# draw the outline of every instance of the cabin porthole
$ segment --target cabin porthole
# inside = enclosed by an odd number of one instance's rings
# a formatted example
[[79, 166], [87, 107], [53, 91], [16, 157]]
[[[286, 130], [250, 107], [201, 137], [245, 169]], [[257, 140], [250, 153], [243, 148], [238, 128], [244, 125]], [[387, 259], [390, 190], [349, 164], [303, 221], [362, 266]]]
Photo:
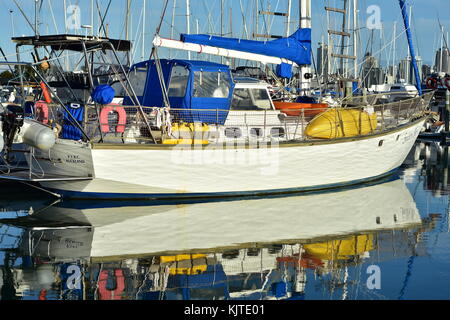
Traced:
[[241, 137], [242, 135], [241, 129], [239, 128], [226, 128], [225, 131], [225, 135], [227, 138], [231, 138], [236, 139]]
[[270, 135], [275, 138], [284, 138], [285, 136], [285, 132], [284, 128], [280, 127], [276, 127], [271, 129]]
[[383, 146], [384, 142], [384, 140], [380, 140], [378, 146], [381, 147]]
[[381, 218], [380, 217], [376, 217], [376, 224], [380, 225], [381, 223]]
[[250, 131], [250, 135], [253, 137], [262, 137], [263, 135], [263, 130], [260, 128], [251, 128]]

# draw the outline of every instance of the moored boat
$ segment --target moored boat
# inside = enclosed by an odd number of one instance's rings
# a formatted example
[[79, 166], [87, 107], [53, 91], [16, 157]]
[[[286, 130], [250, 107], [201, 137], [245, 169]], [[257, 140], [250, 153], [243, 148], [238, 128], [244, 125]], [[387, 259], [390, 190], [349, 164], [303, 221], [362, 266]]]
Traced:
[[[14, 166], [6, 160], [0, 178], [34, 184], [58, 196], [70, 198], [123, 199], [176, 199], [249, 195], [264, 195], [326, 189], [378, 179], [395, 171], [407, 156], [427, 117], [427, 110], [433, 93], [427, 93], [414, 98], [381, 105], [360, 104], [331, 107], [313, 119], [305, 115], [318, 110], [303, 108], [294, 117], [277, 109], [267, 95], [254, 96], [268, 90], [256, 86], [249, 91], [251, 85], [235, 82], [228, 65], [204, 61], [161, 59], [157, 58], [134, 64], [127, 72], [117, 57], [117, 51], [128, 49], [120, 41], [76, 36], [62, 36], [58, 38], [30, 37], [14, 39], [19, 43], [75, 50], [84, 54], [86, 66], [82, 79], [86, 80], [80, 93], [67, 95], [62, 100], [42, 74], [31, 64], [21, 64], [33, 69], [53, 98], [54, 103], [47, 103], [48, 118], [42, 120], [42, 126], [51, 126], [55, 133], [55, 142], [49, 151], [25, 140], [25, 149], [12, 148], [15, 131], [3, 132], [7, 137], [4, 152], [7, 159], [13, 159], [17, 153], [26, 154], [27, 166]], [[230, 57], [280, 64], [291, 69], [295, 63], [300, 69], [301, 78], [310, 79], [311, 51], [311, 29], [307, 26], [299, 29], [289, 37], [266, 42], [244, 41], [199, 35], [182, 35], [182, 42], [155, 36], [154, 46], [165, 46], [203, 51]], [[100, 84], [101, 78], [95, 78], [90, 57], [102, 54], [109, 49], [117, 59], [106, 84]], [[250, 94], [237, 99], [239, 89]], [[71, 92], [70, 88], [60, 88], [61, 92]]]

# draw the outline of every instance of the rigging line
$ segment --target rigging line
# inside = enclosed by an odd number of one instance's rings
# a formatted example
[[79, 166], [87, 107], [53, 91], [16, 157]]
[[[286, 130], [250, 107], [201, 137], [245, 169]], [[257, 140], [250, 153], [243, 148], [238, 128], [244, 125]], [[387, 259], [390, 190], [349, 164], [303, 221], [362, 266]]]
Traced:
[[[29, 20], [20, 6], [17, 2], [16, 0], [13, 0], [16, 5], [26, 20], [28, 24], [29, 24], [33, 31], [34, 32], [36, 33], [36, 31], [33, 25]], [[68, 85], [68, 83], [65, 77], [61, 71], [59, 69], [58, 71], [63, 78], [67, 85]], [[70, 90], [71, 92], [74, 96], [76, 99], [76, 96], [72, 90]], [[49, 52], [47, 48], [45, 48], [45, 50], [49, 55]], [[62, 67], [59, 61], [58, 62], [62, 70]]]
[[32, 29], [34, 33], [36, 32], [35, 28], [28, 18], [27, 16], [21, 7], [17, 2], [16, 0], [13, 0], [17, 7], [28, 24]]
[[104, 36], [107, 37], [107, 33], [106, 28], [104, 25], [105, 19], [110, 7], [112, 0], [110, 0], [103, 16], [102, 18], [101, 10], [99, 6], [99, 4], [98, 0], [96, 0], [96, 3], [97, 9], [101, 24], [99, 28], [99, 37], [101, 34], [101, 30], [103, 27]]
[[247, 26], [246, 17], [244, 12], [243, 3], [242, 5], [242, 0], [239, 0], [241, 12], [242, 18], [243, 21], [242, 21], [244, 29], [243, 33], [245, 33], [242, 35], [245, 35], [247, 40], [249, 40], [249, 36]]
[[[403, 30], [397, 37], [383, 47], [378, 51], [373, 54], [372, 55], [372, 56], [376, 56], [377, 55], [382, 51], [384, 50], [405, 33], [406, 33], [406, 30]], [[363, 61], [357, 65], [357, 67], [361, 67], [365, 62]], [[351, 68], [350, 71], [354, 70], [354, 68]]]
[[207, 3], [206, 0], [203, 0], [204, 7], [206, 8], [207, 14], [208, 28], [210, 31], [209, 33], [215, 34], [216, 33], [213, 22], [212, 23], [211, 16], [211, 11], [215, 8], [213, 7], [209, 8]]
[[[141, 30], [141, 25], [143, 22], [143, 15], [144, 11], [142, 9], [140, 16], [138, 25], [135, 33], [133, 42], [137, 42], [138, 37], [139, 35], [139, 39], [142, 33]], [[133, 49], [131, 59], [131, 61], [134, 61], [134, 58], [138, 50], [138, 46], [136, 44]]]
[[[28, 183], [24, 181], [19, 181], [19, 182], [28, 186], [39, 190], [47, 193], [54, 196], [59, 199], [63, 198], [62, 197], [62, 196], [56, 193], [51, 192], [45, 189], [39, 187], [35, 185]], [[58, 203], [60, 200], [56, 201], [51, 205]]]
[[[442, 34], [443, 39], [445, 44], [445, 47], [448, 48], [448, 45], [446, 37]], [[441, 31], [443, 26], [442, 24], [441, 24], [439, 16], [439, 12], [438, 15], [438, 23], [440, 27]]]
[[48, 0], [48, 7], [49, 7], [52, 18], [56, 32], [59, 34], [59, 32], [58, 28], [54, 14], [53, 7], [51, 1], [52, 0]]
[[[267, 22], [268, 16], [267, 18], [264, 14], [263, 16], [263, 23], [265, 31], [265, 34], [268, 35], [269, 33]], [[264, 8], [264, 3], [260, 0], [260, 4], [261, 8]], [[259, 14], [259, 13], [260, 12], [256, 13]]]
[[[421, 50], [419, 44], [419, 40], [417, 34], [417, 32], [414, 32], [414, 34], [416, 41], [417, 52], [418, 56], [421, 56]], [[415, 15], [413, 10], [411, 10], [411, 16], [412, 22], [410, 28], [411, 29], [416, 26]], [[445, 42], [445, 37], [444, 40]]]

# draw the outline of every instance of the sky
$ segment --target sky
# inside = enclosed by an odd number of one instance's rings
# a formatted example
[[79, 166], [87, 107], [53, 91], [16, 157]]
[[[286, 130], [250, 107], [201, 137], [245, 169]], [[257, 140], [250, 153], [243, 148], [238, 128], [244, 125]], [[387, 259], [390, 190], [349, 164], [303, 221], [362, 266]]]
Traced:
[[[245, 38], [254, 31], [255, 22], [256, 2], [266, 11], [286, 12], [288, 0], [283, 0], [190, 0], [191, 15], [190, 22], [191, 33], [198, 33], [220, 34], [222, 24], [224, 35]], [[383, 29], [373, 31], [372, 51], [383, 61], [392, 60], [393, 39], [397, 37], [395, 58], [399, 59], [405, 57], [408, 49], [398, 0], [359, 0], [359, 23], [360, 27], [359, 56], [363, 55], [368, 47], [368, 40], [371, 33], [366, 27], [368, 20], [373, 22], [373, 11], [368, 13], [367, 8], [378, 5]], [[440, 30], [438, 17], [446, 32], [450, 30], [450, 17], [444, 13], [450, 12], [450, 0], [410, 0], [406, 2], [412, 6], [412, 28], [417, 51], [426, 64], [434, 63], [435, 50], [440, 47]], [[162, 11], [164, 0], [131, 0], [130, 37], [134, 42], [134, 60], [139, 61], [148, 58], [152, 47], [151, 42], [156, 32]], [[15, 58], [15, 48], [10, 39], [14, 36], [34, 35], [33, 31], [15, 4], [13, 0], [0, 0], [0, 19], [4, 22], [0, 40], [0, 45], [10, 59]], [[39, 16], [39, 34], [65, 33], [64, 0], [40, 0], [42, 4]], [[187, 33], [186, 12], [186, 0], [169, 0], [167, 9], [160, 33], [164, 37], [179, 38], [179, 33]], [[327, 14], [323, 7], [342, 7], [342, 0], [312, 0], [313, 24], [313, 43], [315, 48], [327, 31]], [[106, 18], [110, 38], [125, 38], [126, 0], [113, 0]], [[78, 5], [80, 9], [80, 25], [94, 25], [95, 34], [99, 26], [98, 13], [94, 11], [94, 19], [92, 24], [91, 0], [65, 0], [67, 6]], [[271, 34], [282, 35], [286, 33], [286, 22], [282, 16], [268, 20], [268, 16], [259, 16], [259, 34], [269, 30]], [[17, 0], [31, 24], [35, 24], [35, 0]], [[298, 25], [298, 0], [293, 0], [290, 32], [293, 33]], [[100, 10], [104, 12], [110, 0], [94, 0], [99, 2]], [[337, 28], [338, 19], [330, 18], [331, 28]], [[184, 57], [182, 52], [171, 52], [172, 57]], [[69, 32], [83, 34], [87, 29], [76, 29]], [[395, 20], [397, 24], [396, 37], [392, 36]], [[145, 1], [145, 25], [143, 25], [144, 3]], [[70, 19], [73, 10], [65, 15]], [[31, 59], [31, 56], [24, 56], [24, 60]], [[220, 7], [223, 1], [223, 15]]]

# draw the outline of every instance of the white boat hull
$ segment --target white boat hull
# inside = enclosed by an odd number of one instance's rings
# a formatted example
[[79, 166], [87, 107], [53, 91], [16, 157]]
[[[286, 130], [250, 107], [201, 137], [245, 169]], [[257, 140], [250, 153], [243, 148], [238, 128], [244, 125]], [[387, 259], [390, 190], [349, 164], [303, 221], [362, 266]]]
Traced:
[[248, 195], [257, 195], [316, 190], [358, 183], [368, 180], [379, 178], [396, 170], [405, 160], [420, 132], [425, 120], [421, 120], [388, 133], [338, 142], [304, 143], [281, 145], [269, 148], [216, 148], [212, 147], [186, 148], [179, 146], [164, 148], [113, 146], [94, 147], [91, 151], [95, 178], [91, 180], [41, 182], [42, 186], [69, 198], [126, 199], [214, 197]]

